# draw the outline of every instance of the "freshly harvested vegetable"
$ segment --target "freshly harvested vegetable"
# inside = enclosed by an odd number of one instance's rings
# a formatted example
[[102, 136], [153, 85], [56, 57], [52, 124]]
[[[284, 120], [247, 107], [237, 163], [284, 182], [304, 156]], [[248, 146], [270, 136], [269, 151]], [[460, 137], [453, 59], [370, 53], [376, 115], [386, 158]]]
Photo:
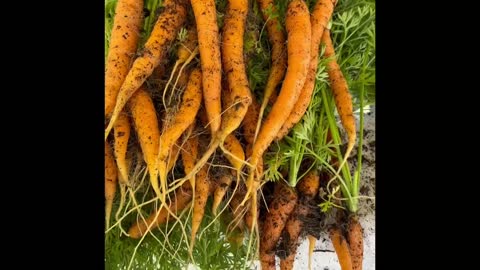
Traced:
[[143, 17], [143, 0], [118, 0], [115, 12], [114, 20], [110, 40], [109, 49], [106, 62], [105, 73], [105, 117], [109, 116], [112, 112], [115, 106], [119, 90], [123, 83], [128, 72], [137, 49], [141, 25]]
[[166, 0], [164, 3], [164, 8], [155, 25], [150, 36], [145, 44], [142, 56], [136, 58], [123, 83], [119, 91], [113, 112], [108, 125], [105, 131], [105, 140], [122, 110], [132, 96], [142, 85], [165, 56], [167, 49], [175, 39], [178, 32], [186, 19], [187, 0]]
[[211, 131], [212, 136], [217, 132], [220, 127], [221, 119], [221, 69], [220, 40], [217, 22], [216, 9], [214, 0], [190, 0], [195, 18], [197, 28], [198, 42], [201, 64], [204, 102]]

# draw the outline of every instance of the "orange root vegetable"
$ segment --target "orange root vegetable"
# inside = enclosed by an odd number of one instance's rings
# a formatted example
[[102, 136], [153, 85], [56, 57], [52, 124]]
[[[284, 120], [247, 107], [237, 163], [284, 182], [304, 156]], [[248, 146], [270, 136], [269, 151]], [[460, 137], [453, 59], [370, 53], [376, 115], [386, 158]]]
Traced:
[[216, 133], [220, 127], [221, 119], [221, 64], [219, 32], [217, 22], [216, 9], [214, 0], [190, 0], [194, 14], [197, 28], [198, 42], [201, 64], [204, 102], [209, 122], [212, 135]]
[[231, 175], [224, 175], [220, 177], [218, 185], [214, 192], [213, 197], [212, 212], [216, 217], [218, 207], [222, 201], [225, 195], [233, 180], [233, 176]]
[[276, 270], [275, 263], [275, 253], [260, 253], [261, 269], [264, 270]]
[[138, 138], [150, 176], [150, 182], [158, 197], [161, 194], [158, 183], [158, 171], [156, 165], [156, 161], [158, 154], [160, 136], [160, 132], [158, 124], [157, 116], [153, 102], [150, 96], [145, 89], [141, 88], [131, 97], [129, 104], [129, 108], [131, 112], [133, 121]]
[[244, 36], [246, 21], [248, 10], [248, 0], [229, 0], [224, 21], [222, 47], [222, 56], [223, 68], [226, 74], [230, 96], [231, 104], [225, 108], [225, 115], [222, 119], [221, 129], [224, 137], [222, 139], [232, 133], [241, 123], [247, 111], [252, 99], [247, 76], [243, 50], [244, 46]]
[[106, 63], [105, 72], [105, 117], [111, 114], [114, 108], [119, 90], [127, 75], [134, 55], [135, 55], [139, 38], [143, 15], [144, 0], [119, 0], [117, 3], [115, 13]]
[[[216, 133], [212, 132], [212, 141], [209, 147], [204, 153], [202, 157], [197, 163], [192, 173], [197, 173], [219, 146], [227, 156], [230, 154], [224, 145], [225, 138], [239, 127], [247, 111], [252, 99], [248, 84], [248, 80], [245, 69], [245, 63], [243, 57], [243, 38], [245, 30], [246, 17], [248, 10], [248, 0], [241, 0], [239, 1], [229, 1], [226, 12], [223, 31], [222, 56], [224, 71], [226, 74], [230, 96], [228, 99], [231, 103], [226, 106], [225, 111], [222, 117], [220, 128]], [[207, 103], [206, 108], [208, 119], [211, 120]], [[197, 29], [200, 31], [200, 27], [197, 20]], [[199, 41], [201, 46], [201, 38], [199, 33]], [[204, 99], [207, 99], [205, 92], [204, 93]], [[204, 90], [207, 87], [204, 83]], [[192, 6], [194, 1], [192, 0]]]
[[167, 169], [169, 154], [173, 146], [187, 128], [194, 122], [202, 100], [201, 79], [202, 75], [200, 70], [197, 68], [191, 72], [188, 83], [183, 95], [181, 104], [179, 109], [175, 115], [161, 135], [160, 138], [158, 153], [158, 171], [161, 185], [163, 190], [166, 191], [167, 173], [168, 173]]
[[[264, 221], [262, 233], [260, 240], [260, 254], [262, 269], [269, 269], [271, 262], [271, 256], [274, 256], [277, 243], [284, 228], [288, 218], [296, 206], [297, 200], [296, 192], [291, 188], [282, 182], [277, 182], [274, 191], [273, 198], [269, 205], [269, 211], [266, 216]], [[263, 259], [267, 259], [264, 262]]]
[[186, 19], [186, 10], [187, 4], [186, 0], [166, 0], [164, 3], [164, 8], [153, 28], [150, 36], [146, 42], [143, 50], [143, 54], [134, 61], [118, 93], [114, 109], [108, 125], [105, 131], [105, 141], [120, 113], [131, 97], [141, 86], [165, 57], [167, 50], [175, 39], [178, 32]]
[[243, 198], [243, 196], [237, 192], [232, 197], [229, 205], [233, 218], [231, 222], [227, 228], [227, 237], [230, 243], [235, 243], [237, 247], [243, 244], [245, 225], [244, 222], [244, 216], [246, 211], [245, 207], [240, 206], [241, 201]]
[[[167, 83], [163, 92], [163, 101], [164, 105], [167, 105], [165, 97], [168, 88], [175, 74], [177, 78], [172, 88], [172, 91], [175, 91], [179, 80], [183, 74], [183, 70], [188, 63], [193, 59], [198, 52], [198, 48], [197, 46], [198, 42], [197, 38], [197, 34], [195, 26], [192, 26], [187, 29], [187, 35], [186, 39], [182, 44], [181, 42], [177, 51], [177, 55], [178, 59], [175, 63], [171, 73], [171, 75]], [[182, 64], [183, 64], [180, 69], [176, 74], [177, 67]], [[168, 104], [170, 104], [172, 95], [171, 94]]]
[[[249, 230], [252, 231], [257, 226], [258, 208], [257, 193], [256, 191], [260, 185], [260, 182], [263, 175], [263, 158], [260, 158], [257, 164], [256, 173], [254, 176], [254, 182], [253, 180], [252, 185], [253, 194], [251, 199], [250, 197], [249, 210], [245, 216], [245, 221]], [[255, 140], [255, 132], [259, 114], [258, 115], [259, 105], [254, 98], [251, 105], [248, 109], [243, 121], [243, 129], [244, 137], [248, 144], [247, 147], [247, 156], [251, 156], [253, 144]]]
[[286, 38], [280, 23], [276, 17], [271, 17], [277, 13], [277, 11], [273, 0], [257, 0], [258, 3], [262, 12], [263, 18], [265, 22], [269, 40], [271, 47], [271, 67], [268, 79], [265, 87], [262, 104], [259, 110], [258, 119], [254, 136], [256, 139], [258, 132], [259, 132], [264, 111], [269, 101], [275, 94], [275, 90], [279, 87], [281, 82], [284, 77], [287, 66], [287, 57], [285, 44], [286, 42]]
[[247, 182], [247, 193], [244, 201], [246, 201], [252, 192], [254, 175], [258, 161], [263, 155], [290, 114], [297, 100], [306, 79], [307, 74], [310, 61], [311, 35], [311, 26], [309, 18], [309, 11], [304, 1], [300, 0], [294, 0], [288, 3], [286, 18], [286, 27], [288, 35], [288, 42], [287, 46], [288, 56], [288, 66], [280, 93], [267, 118], [261, 128], [253, 147], [252, 155], [250, 161], [251, 166]]
[[238, 171], [240, 171], [243, 166], [245, 159], [245, 154], [243, 150], [243, 148], [239, 140], [232, 133], [225, 138], [224, 145], [225, 150], [229, 153], [224, 155], [229, 161], [232, 166]]
[[170, 215], [169, 216], [169, 212], [173, 212], [176, 213], [180, 212], [188, 206], [192, 198], [192, 190], [190, 186], [190, 183], [186, 182], [186, 185], [182, 185], [176, 192], [172, 200], [169, 204], [169, 211], [164, 207], [160, 208], [157, 212], [152, 213], [145, 221], [145, 222], [141, 219], [131, 226], [128, 231], [129, 237], [134, 239], [138, 239], [144, 235], [148, 231], [153, 229], [165, 223]]
[[197, 173], [195, 183], [195, 189], [193, 206], [192, 225], [191, 233], [190, 250], [190, 255], [192, 254], [196, 236], [198, 230], [203, 219], [203, 218], [208, 197], [211, 192], [211, 186], [209, 177], [208, 172], [208, 166], [205, 166]]
[[186, 61], [190, 56], [198, 44], [198, 40], [196, 27], [193, 25], [189, 27], [188, 26], [186, 40], [182, 43], [180, 43], [180, 45], [178, 49], [177, 54], [178, 59], [177, 62], [182, 63]]
[[341, 169], [347, 160], [355, 144], [356, 138], [356, 128], [355, 119], [353, 112], [352, 98], [349, 91], [347, 82], [335, 58], [335, 53], [333, 44], [330, 35], [330, 30], [325, 28], [322, 38], [322, 42], [326, 45], [324, 54], [326, 58], [333, 58], [327, 65], [327, 70], [330, 82], [330, 87], [334, 96], [337, 110], [342, 124], [345, 129], [348, 136], [348, 144], [342, 164], [339, 166], [339, 170]]
[[115, 160], [121, 175], [122, 184], [128, 184], [128, 171], [126, 161], [126, 156], [128, 143], [130, 135], [130, 131], [131, 129], [129, 120], [128, 116], [123, 112], [119, 117], [117, 121], [114, 126], [114, 150]]
[[104, 160], [105, 166], [105, 209], [106, 227], [109, 227], [110, 218], [114, 199], [116, 191], [117, 177], [117, 170], [110, 145], [105, 141], [105, 162]]
[[309, 243], [308, 261], [308, 269], [311, 270], [312, 268], [312, 259], [315, 246], [317, 240], [314, 236], [310, 235], [307, 236]]
[[[190, 174], [192, 171], [195, 165], [198, 153], [198, 145], [199, 141], [197, 136], [190, 136], [185, 143], [181, 151], [182, 160], [184, 168], [185, 174]], [[189, 178], [190, 185], [192, 188], [192, 190], [195, 189], [195, 173], [193, 176]]]
[[243, 125], [242, 127], [243, 131], [243, 135], [248, 144], [253, 145], [253, 144], [255, 140], [255, 133], [258, 120], [259, 112], [259, 105], [255, 99], [254, 100], [253, 98], [252, 103], [249, 107], [245, 116], [243, 120]]
[[341, 267], [341, 270], [352, 270], [352, 261], [348, 243], [347, 242], [340, 229], [335, 227], [331, 229], [329, 234], [336, 253], [338, 258], [339, 263]]
[[[176, 192], [174, 197], [169, 205], [170, 211], [164, 208], [160, 208], [157, 212], [152, 213], [146, 220], [146, 223], [142, 220], [137, 221], [129, 230], [128, 233], [131, 238], [137, 239], [143, 236], [147, 232], [148, 228], [153, 229], [166, 222], [166, 221], [169, 216], [169, 212], [177, 213], [183, 210], [191, 202], [193, 191], [192, 186], [189, 182], [185, 182]], [[189, 137], [181, 150], [182, 160], [184, 165], [184, 169], [186, 174], [193, 168], [198, 151], [198, 137]]]
[[318, 0], [310, 17], [312, 37], [311, 38], [311, 52], [309, 68], [306, 80], [297, 102], [296, 103], [290, 115], [277, 135], [275, 140], [281, 140], [297, 122], [298, 123], [305, 113], [310, 103], [314, 88], [316, 75], [318, 64], [318, 58], [320, 42], [324, 31], [332, 15], [336, 0]]
[[358, 220], [358, 216], [352, 215], [349, 219], [347, 230], [347, 237], [349, 244], [352, 261], [352, 270], [362, 270], [363, 256], [363, 249], [364, 251], [363, 242], [363, 230], [361, 225]]
[[304, 221], [309, 213], [310, 209], [308, 205], [310, 200], [317, 194], [320, 184], [320, 179], [318, 173], [315, 171], [310, 171], [297, 185], [298, 192], [302, 197], [298, 202], [294, 210], [287, 221], [285, 228], [286, 237], [284, 237], [284, 241], [287, 257], [281, 260], [280, 266], [282, 270], [293, 269], [293, 266], [298, 245], [298, 239], [303, 229]]
[[180, 152], [180, 148], [178, 144], [173, 144], [173, 145], [169, 154], [168, 159], [167, 167], [166, 171], [169, 172], [175, 165], [178, 158]]
[[[241, 170], [241, 169], [245, 160], [245, 155], [242, 146], [237, 138], [232, 134], [231, 134], [225, 138], [224, 147], [230, 153], [225, 155], [235, 170], [233, 170], [234, 175], [236, 171], [237, 177]], [[215, 216], [217, 213], [217, 209], [231, 184], [233, 180], [233, 175], [223, 175], [220, 180], [220, 182], [214, 192], [213, 198], [212, 211]]]

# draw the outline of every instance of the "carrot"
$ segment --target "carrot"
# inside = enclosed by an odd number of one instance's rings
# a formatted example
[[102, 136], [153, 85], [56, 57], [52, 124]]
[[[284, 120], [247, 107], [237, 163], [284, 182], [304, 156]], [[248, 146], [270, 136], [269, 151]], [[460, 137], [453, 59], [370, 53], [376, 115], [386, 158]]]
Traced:
[[158, 197], [160, 195], [160, 190], [158, 184], [158, 171], [156, 165], [156, 159], [158, 155], [160, 132], [156, 112], [153, 102], [150, 96], [142, 86], [131, 98], [129, 104], [129, 108], [132, 114], [133, 121], [138, 138], [150, 175], [150, 182]]
[[166, 183], [168, 160], [172, 147], [186, 129], [195, 121], [195, 117], [200, 107], [202, 98], [201, 81], [201, 71], [197, 68], [191, 72], [187, 86], [183, 94], [182, 101], [179, 109], [170, 122], [169, 126], [164, 130], [160, 137], [157, 161], [158, 167], [158, 171], [160, 179], [160, 183], [164, 192], [167, 190]]
[[169, 154], [169, 158], [167, 163], [167, 167], [166, 172], [171, 171], [171, 170], [175, 165], [179, 155], [180, 151], [180, 146], [177, 144], [173, 144], [172, 148]]
[[280, 93], [267, 118], [261, 128], [253, 147], [252, 155], [250, 161], [251, 166], [247, 182], [247, 193], [244, 202], [248, 199], [249, 195], [253, 192], [253, 175], [259, 160], [273, 140], [292, 110], [297, 100], [306, 78], [310, 59], [311, 29], [309, 18], [309, 11], [304, 1], [300, 0], [294, 0], [288, 3], [286, 18], [286, 27], [288, 35], [288, 43], [287, 47], [288, 57], [288, 66]]
[[[223, 67], [226, 74], [230, 96], [228, 99], [232, 102], [226, 108], [221, 123], [220, 129], [215, 134], [212, 130], [212, 141], [202, 157], [197, 163], [192, 173], [196, 173], [207, 161], [219, 146], [225, 154], [233, 157], [231, 153], [224, 146], [224, 141], [231, 133], [239, 127], [247, 111], [252, 99], [248, 84], [248, 80], [245, 69], [245, 63], [243, 57], [243, 36], [245, 31], [246, 17], [248, 10], [248, 0], [240, 0], [238, 1], [229, 1], [228, 4], [224, 22], [223, 34], [222, 53]], [[211, 121], [208, 104], [206, 104], [207, 115], [209, 120]], [[201, 47], [201, 37], [199, 31], [199, 44]], [[197, 20], [197, 30], [201, 29]], [[204, 91], [204, 99], [208, 98]], [[204, 90], [207, 87], [204, 83]], [[192, 0], [192, 6], [194, 1]]]
[[276, 270], [275, 263], [275, 253], [273, 252], [271, 253], [260, 253], [261, 269], [262, 270]]
[[287, 56], [285, 52], [286, 48], [285, 47], [286, 40], [284, 31], [281, 29], [281, 25], [277, 18], [271, 16], [277, 13], [277, 10], [273, 0], [257, 0], [261, 10], [266, 25], [269, 41], [272, 47], [271, 50], [271, 67], [268, 79], [265, 88], [262, 102], [258, 116], [259, 121], [257, 122], [254, 139], [256, 138], [260, 129], [261, 121], [263, 118], [264, 111], [269, 101], [273, 96], [275, 91], [280, 85], [281, 82], [284, 77], [287, 65]]
[[244, 118], [242, 124], [243, 135], [245, 139], [248, 144], [253, 145], [253, 144], [255, 140], [255, 134], [259, 113], [259, 105], [258, 103], [254, 98], [251, 105], [250, 105]]
[[[142, 220], [138, 221], [129, 229], [128, 233], [131, 238], [137, 239], [143, 236], [147, 231], [157, 227], [162, 224], [167, 220], [170, 211], [172, 211], [177, 213], [185, 208], [191, 202], [193, 190], [190, 182], [186, 182], [176, 191], [174, 199], [169, 203], [170, 210], [169, 212], [166, 208], [161, 208], [156, 212], [152, 213], [146, 220], [146, 223]], [[190, 137], [185, 143], [181, 151], [182, 159], [184, 165], [184, 169], [186, 174], [193, 168], [198, 150], [198, 137]]]
[[243, 219], [246, 210], [245, 207], [240, 206], [241, 201], [243, 197], [240, 193], [236, 192], [232, 197], [230, 203], [230, 207], [232, 214], [233, 218], [231, 222], [227, 228], [227, 238], [230, 243], [236, 244], [236, 246], [240, 246], [243, 244], [245, 224]]
[[287, 257], [285, 260], [281, 260], [281, 269], [292, 269], [298, 244], [298, 238], [303, 228], [304, 221], [310, 210], [308, 206], [309, 201], [316, 195], [319, 187], [319, 177], [316, 171], [311, 171], [298, 183], [297, 188], [298, 192], [302, 195], [302, 197], [297, 204], [294, 211], [290, 216], [285, 227], [288, 237], [286, 237]]
[[104, 160], [105, 166], [105, 197], [106, 203], [105, 201], [106, 223], [106, 227], [109, 227], [110, 218], [114, 199], [116, 191], [117, 175], [117, 169], [115, 163], [110, 145], [105, 141], [105, 162]]
[[229, 134], [225, 139], [224, 143], [224, 147], [229, 154], [224, 155], [229, 161], [234, 168], [239, 172], [241, 169], [244, 163], [245, 159], [245, 152], [244, 154], [243, 148], [239, 140], [236, 138], [234, 134]]
[[336, 0], [318, 0], [314, 7], [313, 11], [310, 17], [312, 38], [311, 36], [311, 52], [309, 68], [306, 80], [297, 102], [294, 107], [288, 118], [277, 135], [275, 140], [281, 140], [289, 131], [304, 115], [309, 105], [314, 90], [316, 74], [318, 65], [318, 58], [320, 42], [324, 31], [332, 15]]
[[[176, 87], [185, 67], [195, 56], [198, 52], [198, 48], [197, 46], [198, 42], [197, 38], [197, 34], [195, 26], [188, 27], [186, 40], [182, 43], [180, 45], [177, 51], [177, 59], [172, 70], [171, 75], [165, 86], [163, 93], [163, 102], [165, 107], [167, 104], [165, 100], [165, 96], [167, 92], [168, 87], [175, 74], [177, 78], [172, 88], [172, 91], [175, 91]], [[183, 64], [177, 74], [176, 73], [177, 68], [181, 64]], [[171, 94], [168, 104], [170, 104], [172, 95]]]
[[131, 130], [130, 123], [128, 117], [124, 112], [119, 117], [114, 126], [114, 150], [115, 160], [123, 180], [121, 184], [126, 184], [128, 181], [128, 173], [126, 161], [126, 156], [128, 143], [130, 135], [130, 128]]
[[157, 21], [148, 39], [145, 44], [142, 56], [138, 57], [133, 63], [119, 91], [113, 112], [108, 125], [105, 131], [105, 141], [119, 115], [130, 98], [141, 86], [152, 73], [155, 67], [157, 67], [165, 56], [168, 48], [175, 39], [180, 28], [186, 20], [186, 10], [187, 4], [186, 0], [166, 0], [164, 3], [164, 8]]
[[347, 230], [347, 237], [349, 244], [352, 261], [352, 270], [362, 270], [363, 254], [363, 230], [361, 225], [358, 220], [358, 216], [352, 215], [349, 219]]
[[[186, 142], [181, 150], [182, 160], [184, 168], [185, 174], [190, 174], [190, 173], [193, 169], [194, 168], [198, 153], [198, 136], [190, 136]], [[195, 174], [189, 179], [190, 181], [190, 185], [194, 190], [195, 188]], [[195, 125], [196, 124], [192, 124], [191, 128], [193, 129]]]
[[116, 6], [108, 53], [106, 62], [105, 75], [105, 117], [111, 114], [115, 105], [118, 92], [129, 70], [133, 57], [136, 52], [138, 43], [143, 16], [143, 0], [119, 0]]
[[203, 91], [204, 101], [207, 114], [210, 125], [211, 133], [215, 134], [220, 127], [221, 119], [220, 115], [221, 111], [221, 62], [220, 49], [219, 32], [217, 22], [216, 9], [214, 0], [191, 0], [190, 2], [193, 10], [197, 27], [198, 41], [200, 56], [202, 73]]
[[312, 170], [303, 178], [300, 180], [296, 187], [299, 193], [303, 195], [309, 201], [313, 199], [317, 194], [320, 186], [320, 178], [317, 170]]
[[[237, 138], [232, 134], [231, 134], [225, 138], [225, 148], [230, 154], [225, 155], [226, 157], [233, 166], [235, 170], [232, 170], [238, 177], [241, 171], [241, 169], [245, 160], [245, 155], [242, 146]], [[212, 208], [213, 215], [217, 215], [217, 209], [226, 193], [231, 184], [233, 180], [233, 175], [223, 175], [220, 179], [220, 183], [214, 192]]]
[[285, 229], [286, 237], [283, 239], [286, 247], [286, 253], [287, 257], [281, 260], [280, 266], [282, 270], [293, 269], [293, 266], [298, 245], [298, 239], [303, 229], [304, 221], [309, 213], [310, 212], [309, 203], [317, 193], [319, 188], [320, 182], [318, 173], [315, 170], [311, 171], [298, 183], [296, 188], [302, 197], [297, 204], [294, 210], [287, 221]]
[[[264, 221], [262, 234], [260, 240], [260, 254], [262, 269], [271, 269], [272, 259], [271, 261], [271, 256], [274, 256], [276, 245], [285, 226], [287, 219], [294, 209], [297, 202], [297, 196], [295, 191], [282, 182], [277, 182], [274, 191], [273, 198], [269, 205], [269, 211], [266, 216]], [[273, 258], [273, 266], [275, 259]]]
[[222, 49], [223, 68], [226, 74], [230, 96], [231, 104], [226, 109], [225, 115], [222, 120], [222, 124], [221, 128], [223, 133], [222, 135], [226, 137], [236, 129], [241, 123], [251, 102], [252, 99], [247, 77], [243, 51], [244, 45], [244, 36], [246, 21], [248, 10], [248, 0], [229, 0], [224, 20]]
[[218, 187], [215, 189], [212, 207], [212, 212], [216, 217], [218, 207], [222, 201], [222, 200], [231, 184], [233, 180], [233, 176], [231, 175], [222, 175], [219, 180]]
[[308, 264], [308, 269], [311, 270], [312, 268], [312, 259], [315, 246], [317, 240], [318, 239], [311, 235], [309, 235], [307, 236], [309, 243]]
[[329, 234], [336, 253], [338, 258], [339, 263], [341, 267], [341, 270], [352, 270], [352, 261], [350, 252], [348, 244], [342, 233], [340, 229], [336, 227], [335, 227], [331, 229]]
[[208, 166], [203, 166], [196, 176], [195, 185], [194, 201], [193, 206], [192, 224], [191, 233], [190, 249], [189, 251], [191, 256], [195, 242], [196, 234], [199, 228], [204, 215], [205, 208], [207, 201], [208, 197], [211, 192], [211, 186], [209, 177], [208, 172]]
[[166, 222], [169, 216], [169, 212], [177, 213], [181, 211], [187, 207], [191, 200], [192, 196], [192, 191], [189, 183], [185, 181], [185, 185], [183, 185], [176, 191], [175, 195], [169, 204], [169, 211], [164, 207], [160, 208], [157, 212], [152, 213], [145, 221], [139, 219], [136, 223], [132, 225], [128, 231], [129, 237], [136, 239], [141, 237], [150, 230], [157, 227]]
[[[243, 120], [243, 131], [244, 137], [248, 144], [247, 147], [247, 156], [251, 156], [253, 144], [254, 144], [256, 127], [259, 115], [259, 105], [254, 98], [252, 99], [252, 103], [249, 107], [245, 116]], [[253, 194], [249, 208], [250, 210], [246, 213], [245, 217], [245, 221], [250, 231], [253, 231], [254, 227], [256, 227], [258, 214], [258, 210], [257, 193], [256, 191], [260, 183], [261, 178], [263, 174], [263, 158], [260, 158], [257, 164], [256, 176], [253, 182], [252, 190], [256, 190]]]
[[327, 65], [327, 70], [330, 81], [330, 87], [334, 96], [335, 101], [338, 113], [343, 126], [345, 129], [348, 136], [348, 142], [343, 161], [339, 167], [339, 172], [347, 160], [355, 144], [356, 138], [356, 129], [355, 118], [353, 114], [352, 98], [349, 91], [347, 82], [335, 58], [335, 53], [333, 44], [330, 35], [330, 30], [325, 28], [322, 38], [322, 42], [326, 45], [324, 54], [326, 58], [333, 58]]

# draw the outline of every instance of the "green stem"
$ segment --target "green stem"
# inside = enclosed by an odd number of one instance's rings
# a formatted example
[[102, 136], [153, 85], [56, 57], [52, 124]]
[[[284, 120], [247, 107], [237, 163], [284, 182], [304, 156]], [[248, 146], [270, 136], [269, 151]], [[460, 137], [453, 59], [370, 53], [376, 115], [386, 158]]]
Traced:
[[[364, 115], [364, 85], [365, 87], [364, 80], [365, 72], [367, 65], [367, 61], [368, 57], [365, 58], [362, 69], [361, 79], [360, 96], [360, 116], [359, 139], [358, 154], [357, 168], [356, 173], [354, 178], [352, 194], [353, 194], [355, 200], [358, 201], [357, 196], [358, 198], [359, 192], [359, 183], [361, 178], [362, 160], [363, 139]], [[368, 46], [365, 53], [368, 56], [370, 47]]]
[[[343, 159], [339, 146], [341, 143], [341, 139], [338, 132], [338, 128], [335, 122], [335, 118], [333, 114], [333, 107], [331, 110], [329, 105], [334, 103], [331, 101], [327, 100], [326, 92], [326, 88], [322, 91], [323, 105], [325, 106], [325, 110], [327, 115], [327, 119], [329, 123], [329, 127], [332, 134], [332, 137], [335, 143], [335, 147], [340, 165], [343, 161]], [[346, 203], [348, 208], [350, 212], [356, 212], [357, 208], [355, 201], [354, 201], [350, 192], [352, 184], [348, 165], [343, 166], [341, 171], [346, 185], [340, 185], [343, 195], [347, 198]]]

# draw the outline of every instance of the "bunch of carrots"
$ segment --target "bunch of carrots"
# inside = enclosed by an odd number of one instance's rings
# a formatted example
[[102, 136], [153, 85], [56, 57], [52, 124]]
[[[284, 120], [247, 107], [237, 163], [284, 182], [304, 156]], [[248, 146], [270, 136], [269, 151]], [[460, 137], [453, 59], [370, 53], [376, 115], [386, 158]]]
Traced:
[[[306, 233], [311, 243], [311, 252], [317, 235], [304, 227], [321, 220], [318, 191], [333, 176], [314, 169], [307, 170], [294, 188], [281, 181], [271, 182], [264, 175], [264, 155], [271, 145], [282, 140], [303, 117], [312, 99], [321, 48], [325, 47], [323, 57], [328, 59], [328, 76], [336, 107], [347, 136], [347, 146], [341, 163], [334, 164], [339, 171], [345, 166], [356, 141], [356, 127], [349, 87], [335, 58], [335, 51], [328, 26], [335, 8], [336, 0], [317, 0], [311, 13], [304, 0], [289, 0], [283, 26], [281, 19], [269, 16], [276, 8], [274, 0], [255, 0], [262, 12], [271, 49], [271, 66], [262, 99], [257, 99], [249, 85], [244, 47], [247, 16], [250, 5], [248, 0], [228, 0], [222, 27], [218, 25], [217, 10], [214, 0], [165, 0], [151, 31], [144, 44], [140, 44], [144, 15], [144, 0], [118, 0], [111, 33], [105, 70], [105, 214], [107, 229], [111, 228], [112, 217], [118, 225], [128, 195], [134, 203], [139, 217], [124, 233], [132, 239], [142, 239], [170, 220], [178, 220], [181, 211], [192, 210], [189, 250], [192, 253], [208, 200], [212, 197], [212, 211], [216, 216], [227, 210], [234, 216], [230, 229], [258, 235], [258, 255], [263, 269], [275, 269], [275, 254], [279, 255], [281, 269], [292, 269], [299, 240]], [[330, 229], [330, 235], [342, 269], [362, 269], [363, 247], [362, 229], [355, 212], [348, 216], [344, 232], [339, 225]], [[144, 216], [136, 195], [139, 185], [135, 167], [145, 167], [148, 178], [147, 192], [153, 209]], [[120, 196], [120, 202], [114, 218], [111, 211], [115, 196]], [[179, 42], [175, 42], [183, 29], [187, 29], [186, 36]], [[176, 58], [173, 68], [166, 67], [172, 57]], [[262, 194], [270, 194], [266, 203], [261, 200]], [[310, 160], [302, 161], [307, 169]], [[284, 255], [278, 254], [281, 245]]]

